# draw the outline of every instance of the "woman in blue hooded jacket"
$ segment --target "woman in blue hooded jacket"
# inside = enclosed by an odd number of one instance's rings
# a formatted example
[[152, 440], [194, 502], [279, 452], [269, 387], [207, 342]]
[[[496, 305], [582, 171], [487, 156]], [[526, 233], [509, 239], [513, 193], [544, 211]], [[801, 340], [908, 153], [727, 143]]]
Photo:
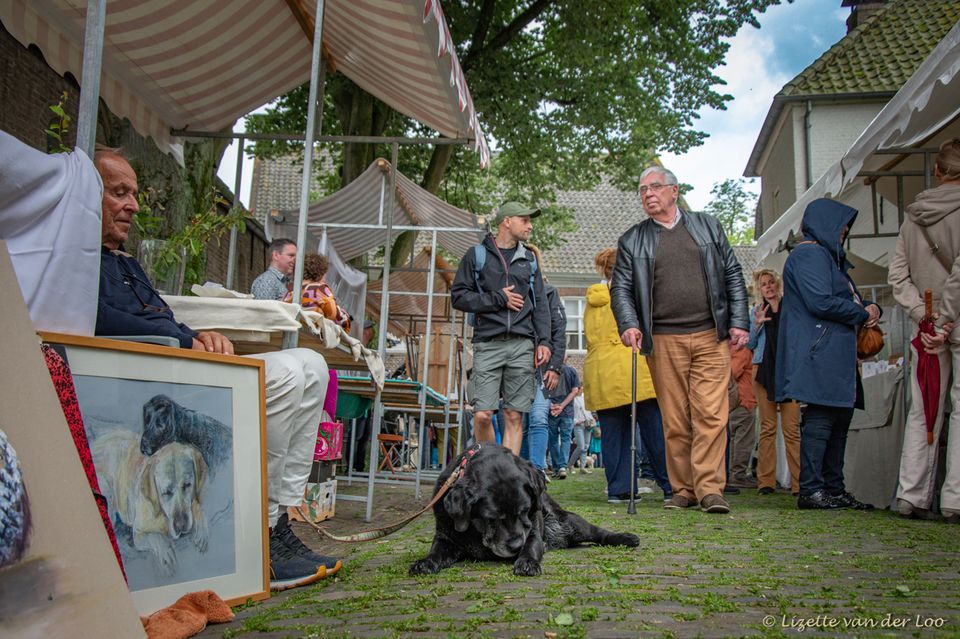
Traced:
[[858, 214], [855, 209], [822, 197], [810, 203], [804, 213], [801, 229], [805, 239], [794, 248], [786, 262], [783, 275], [784, 288], [776, 357], [776, 402], [795, 400], [806, 403], [801, 422], [800, 478], [798, 507], [802, 509], [869, 508], [846, 491], [843, 476], [843, 464], [847, 434], [855, 406], [862, 407], [862, 395], [857, 370], [857, 330], [862, 325], [876, 325], [882, 312], [875, 303], [863, 301], [847, 272], [850, 267], [842, 245]]

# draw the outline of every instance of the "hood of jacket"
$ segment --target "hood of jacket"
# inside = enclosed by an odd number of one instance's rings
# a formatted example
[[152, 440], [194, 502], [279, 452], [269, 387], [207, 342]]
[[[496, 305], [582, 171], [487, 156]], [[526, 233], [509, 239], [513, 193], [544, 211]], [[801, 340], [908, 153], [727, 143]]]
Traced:
[[598, 283], [589, 286], [586, 293], [586, 297], [588, 304], [592, 307], [600, 307], [609, 305], [611, 301], [610, 290], [608, 285], [604, 283]]
[[835, 262], [842, 268], [846, 261], [845, 252], [840, 241], [840, 235], [844, 227], [852, 228], [858, 213], [856, 209], [827, 198], [819, 198], [807, 205], [803, 217], [801, 231], [806, 237], [815, 241], [828, 250]]
[[912, 221], [921, 226], [929, 226], [936, 223], [951, 213], [960, 212], [960, 184], [943, 184], [937, 187], [925, 190], [917, 196], [915, 202], [907, 206], [907, 213]]

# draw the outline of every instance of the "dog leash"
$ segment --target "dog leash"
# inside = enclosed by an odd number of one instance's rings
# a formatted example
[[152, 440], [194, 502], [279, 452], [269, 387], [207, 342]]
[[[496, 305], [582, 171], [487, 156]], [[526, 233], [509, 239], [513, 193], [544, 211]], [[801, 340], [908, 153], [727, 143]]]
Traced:
[[335, 535], [307, 518], [299, 505], [295, 508], [305, 521], [319, 533], [326, 537], [335, 541], [354, 543], [371, 541], [382, 538], [401, 529], [434, 506], [462, 476], [468, 460], [480, 450], [481, 444], [476, 444], [467, 450], [463, 459], [459, 465], [451, 474], [427, 505], [418, 512], [399, 522], [383, 527], [345, 536]]

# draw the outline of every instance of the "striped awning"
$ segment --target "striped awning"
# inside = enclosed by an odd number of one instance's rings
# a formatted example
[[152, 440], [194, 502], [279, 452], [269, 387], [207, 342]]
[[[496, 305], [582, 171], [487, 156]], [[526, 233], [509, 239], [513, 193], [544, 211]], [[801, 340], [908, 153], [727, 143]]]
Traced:
[[[318, 243], [326, 227], [329, 240], [342, 258], [348, 260], [364, 254], [385, 244], [387, 231], [368, 228], [337, 228], [328, 225], [341, 224], [386, 224], [388, 215], [392, 215], [393, 225], [442, 228], [476, 229], [472, 232], [438, 231], [438, 244], [454, 255], [461, 256], [483, 239], [484, 232], [476, 216], [438, 198], [398, 172], [396, 178], [396, 198], [391, 212], [388, 195], [390, 163], [384, 159], [377, 159], [363, 173], [342, 189], [308, 208], [309, 230]], [[297, 210], [279, 211], [283, 219], [282, 226], [269, 221], [271, 235], [296, 237], [294, 230], [300, 217]], [[379, 219], [381, 198], [384, 204], [383, 219]]]
[[[136, 130], [182, 160], [181, 139], [171, 136], [170, 130], [218, 131], [233, 124], [237, 119], [309, 80], [315, 4], [312, 0], [107, 0], [100, 96], [117, 116], [128, 118]], [[450, 138], [472, 138], [483, 165], [488, 162], [489, 152], [438, 0], [325, 0], [323, 51], [329, 68], [341, 73], [392, 107]], [[56, 72], [81, 77], [86, 0], [6, 0], [0, 3], [0, 22], [23, 46], [36, 45]]]

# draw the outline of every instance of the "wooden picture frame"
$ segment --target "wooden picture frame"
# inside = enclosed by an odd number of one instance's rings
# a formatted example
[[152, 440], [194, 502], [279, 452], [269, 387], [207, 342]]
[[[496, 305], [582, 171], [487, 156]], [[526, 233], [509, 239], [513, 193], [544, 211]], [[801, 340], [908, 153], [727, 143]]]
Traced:
[[264, 368], [261, 360], [108, 339], [41, 333], [43, 341], [59, 349], [70, 367], [101, 490], [107, 499], [134, 604], [142, 616], [169, 605], [188, 592], [211, 589], [230, 605], [269, 597], [269, 573]]

